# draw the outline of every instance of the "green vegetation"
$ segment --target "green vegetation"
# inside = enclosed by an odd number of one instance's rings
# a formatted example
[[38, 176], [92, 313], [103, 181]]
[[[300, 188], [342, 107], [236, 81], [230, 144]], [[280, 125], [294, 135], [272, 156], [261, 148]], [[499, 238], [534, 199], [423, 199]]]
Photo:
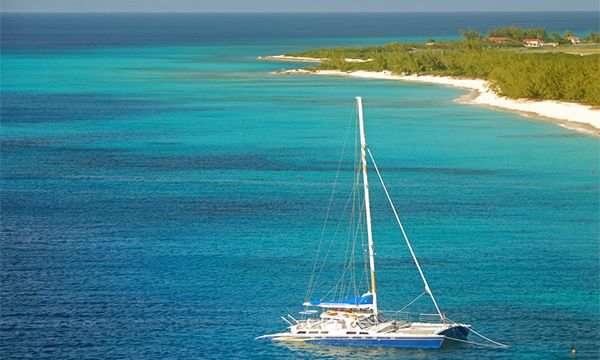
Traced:
[[590, 30], [588, 34], [584, 37], [584, 41], [586, 42], [593, 43], [600, 43], [600, 34], [592, 30]]
[[[513, 39], [519, 42], [526, 38], [537, 38], [546, 41], [550, 41], [559, 44], [565, 44], [570, 43], [569, 37], [575, 36], [577, 35], [570, 30], [565, 30], [562, 35], [555, 32], [549, 35], [545, 29], [541, 28], [522, 28], [515, 26], [506, 27], [491, 29], [488, 33], [488, 37], [504, 37]], [[588, 43], [600, 43], [600, 35], [593, 30], [589, 30], [589, 32], [582, 40]], [[483, 37], [482, 35], [470, 29], [468, 30], [459, 30], [465, 39], [472, 40], [476, 33], [479, 35], [478, 39]]]
[[510, 26], [501, 28], [491, 29], [488, 33], [488, 37], [505, 37], [520, 41], [526, 38], [538, 38], [544, 40], [548, 40], [548, 35], [545, 29], [541, 28], [532, 28], [526, 29], [515, 26]]
[[477, 40], [482, 38], [482, 34], [472, 29], [470, 29], [464, 30], [462, 29], [458, 32], [467, 40]]
[[[429, 41], [425, 44], [392, 43], [381, 46], [344, 48], [318, 49], [289, 55], [327, 58], [328, 60], [311, 69], [335, 69], [343, 71], [354, 71], [358, 70], [379, 71], [387, 70], [397, 74], [409, 74], [451, 76], [486, 79], [500, 95], [515, 98], [548, 99], [600, 106], [600, 87], [597, 82], [600, 77], [600, 47], [587, 45], [558, 47], [550, 50], [542, 49], [526, 49], [518, 42], [498, 43], [483, 39], [480, 34], [472, 30], [462, 30], [465, 40], [444, 42]], [[507, 27], [493, 32], [494, 36], [502, 37], [521, 38], [533, 37], [537, 34], [548, 37], [544, 29], [520, 29], [516, 27]], [[563, 49], [572, 49], [581, 46], [586, 49], [592, 49], [591, 54], [584, 56], [569, 54]], [[345, 58], [372, 59], [366, 62], [346, 62]], [[598, 34], [590, 31], [589, 39], [598, 39]], [[566, 37], [571, 35], [565, 31]]]

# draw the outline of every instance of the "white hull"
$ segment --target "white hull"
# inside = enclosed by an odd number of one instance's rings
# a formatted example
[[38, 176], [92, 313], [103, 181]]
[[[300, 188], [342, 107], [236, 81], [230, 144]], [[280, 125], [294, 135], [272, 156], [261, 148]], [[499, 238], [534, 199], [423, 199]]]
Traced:
[[345, 326], [341, 323], [314, 319], [302, 321], [295, 325], [290, 327], [290, 331], [282, 333], [260, 336], [258, 340], [269, 340], [275, 342], [302, 342], [316, 344], [323, 344], [343, 346], [365, 346], [411, 348], [439, 348], [446, 339], [453, 339], [464, 340], [468, 335], [470, 326], [462, 324], [433, 323], [417, 322], [410, 323], [401, 321], [387, 321], [370, 326], [363, 329], [354, 322], [349, 326]]

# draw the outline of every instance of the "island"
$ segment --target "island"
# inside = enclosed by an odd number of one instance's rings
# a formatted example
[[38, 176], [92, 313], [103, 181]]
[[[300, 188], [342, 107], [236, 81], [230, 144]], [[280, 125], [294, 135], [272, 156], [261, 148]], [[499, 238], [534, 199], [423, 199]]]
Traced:
[[463, 39], [439, 42], [431, 39], [424, 43], [390, 43], [382, 46], [326, 48], [282, 55], [261, 57], [266, 60], [312, 62], [318, 64], [300, 69], [290, 69], [274, 72], [276, 74], [305, 74], [350, 76], [366, 78], [413, 81], [460, 87], [473, 90], [469, 96], [461, 97], [459, 101], [525, 113], [542, 119], [555, 121], [562, 126], [596, 135], [600, 135], [600, 57], [600, 35], [594, 31], [581, 38], [566, 29], [562, 35], [556, 33], [548, 34], [545, 29], [525, 29], [512, 26], [490, 30], [486, 36], [471, 29], [460, 31]]

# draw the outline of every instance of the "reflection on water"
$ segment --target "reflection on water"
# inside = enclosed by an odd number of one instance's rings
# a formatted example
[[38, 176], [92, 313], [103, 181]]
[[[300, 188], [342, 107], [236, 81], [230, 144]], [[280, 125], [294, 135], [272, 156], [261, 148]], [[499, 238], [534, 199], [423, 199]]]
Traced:
[[302, 342], [285, 341], [273, 343], [277, 346], [293, 352], [293, 355], [299, 357], [307, 357], [323, 359], [369, 358], [393, 358], [400, 359], [404, 358], [419, 359], [427, 359], [437, 355], [448, 355], [452, 352], [457, 355], [459, 350], [467, 345], [449, 341], [445, 341], [441, 349], [411, 349], [380, 347], [362, 347], [340, 346], [317, 344], [313, 344]]

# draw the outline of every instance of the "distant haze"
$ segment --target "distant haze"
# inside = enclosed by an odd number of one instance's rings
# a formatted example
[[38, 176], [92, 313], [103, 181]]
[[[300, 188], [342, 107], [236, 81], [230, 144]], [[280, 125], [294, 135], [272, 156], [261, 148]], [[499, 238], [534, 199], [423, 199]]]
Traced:
[[0, 9], [5, 12], [411, 12], [424, 12], [507, 11], [598, 11], [600, 6], [598, 0], [535, 0], [531, 1], [515, 0], [492, 1], [470, 0], [426, 0], [409, 2], [394, 0], [305, 0], [299, 1], [269, 0], [118, 0], [2, 0]]

